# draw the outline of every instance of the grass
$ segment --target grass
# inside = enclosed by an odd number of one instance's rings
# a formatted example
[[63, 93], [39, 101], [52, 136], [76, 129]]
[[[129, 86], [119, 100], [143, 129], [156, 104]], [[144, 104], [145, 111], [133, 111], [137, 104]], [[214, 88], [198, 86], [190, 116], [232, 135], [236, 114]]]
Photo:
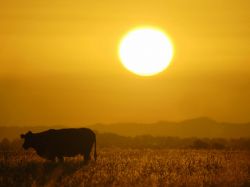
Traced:
[[206, 150], [159, 150], [147, 149], [143, 150], [135, 149], [98, 149], [98, 157], [96, 162], [92, 160], [89, 164], [85, 164], [82, 157], [78, 156], [73, 158], [66, 158], [64, 163], [55, 163], [43, 160], [32, 151], [24, 152], [23, 151], [0, 154], [0, 186], [221, 186], [250, 186], [250, 152], [246, 151]]

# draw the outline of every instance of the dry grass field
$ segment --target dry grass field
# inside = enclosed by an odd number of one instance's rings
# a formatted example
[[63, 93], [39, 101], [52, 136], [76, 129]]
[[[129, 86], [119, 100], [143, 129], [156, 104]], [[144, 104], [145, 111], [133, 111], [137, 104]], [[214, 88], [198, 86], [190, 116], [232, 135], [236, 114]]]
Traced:
[[147, 149], [143, 150], [135, 149], [98, 149], [98, 158], [96, 162], [92, 161], [86, 165], [80, 156], [73, 158], [65, 158], [64, 163], [55, 163], [44, 160], [40, 158], [32, 151], [26, 152], [21, 151], [17, 152], [5, 153], [0, 153], [0, 186], [80, 186], [171, 186], [218, 186], [222, 187], [233, 186], [250, 186], [250, 152], [244, 151], [229, 151], [223, 150], [219, 151], [213, 150], [159, 150]]

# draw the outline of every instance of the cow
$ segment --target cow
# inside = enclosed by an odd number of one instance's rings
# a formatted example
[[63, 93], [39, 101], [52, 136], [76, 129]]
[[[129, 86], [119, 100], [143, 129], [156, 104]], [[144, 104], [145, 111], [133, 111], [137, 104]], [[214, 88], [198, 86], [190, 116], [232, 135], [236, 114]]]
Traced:
[[63, 161], [64, 157], [72, 157], [79, 154], [83, 155], [86, 162], [90, 160], [90, 154], [93, 144], [95, 144], [94, 156], [95, 160], [97, 159], [96, 148], [96, 136], [94, 132], [90, 129], [86, 128], [69, 128], [67, 129], [60, 129], [58, 130], [52, 129], [38, 133], [33, 133], [30, 131], [25, 134], [21, 134], [21, 138], [24, 139], [23, 147], [26, 151], [29, 148], [33, 148], [39, 156], [44, 158], [48, 160], [55, 161], [57, 157], [61, 161]]

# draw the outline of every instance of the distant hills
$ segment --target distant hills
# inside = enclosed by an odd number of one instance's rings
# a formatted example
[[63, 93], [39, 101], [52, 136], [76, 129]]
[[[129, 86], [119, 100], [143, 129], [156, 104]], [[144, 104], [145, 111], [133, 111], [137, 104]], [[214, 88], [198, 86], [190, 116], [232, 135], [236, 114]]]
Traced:
[[[178, 122], [171, 122], [163, 121], [155, 123], [148, 124], [134, 123], [125, 123], [107, 124], [103, 124], [85, 125], [82, 127], [88, 127], [94, 130], [99, 133], [113, 133], [124, 136], [150, 135], [155, 136], [161, 136], [184, 137], [198, 137], [202, 138], [206, 137], [211, 138], [231, 138], [250, 137], [250, 123], [224, 123], [218, 122], [206, 117], [197, 118]], [[37, 132], [45, 130], [51, 128], [57, 129], [62, 128], [68, 128], [64, 126], [55, 126], [47, 127], [49, 126], [31, 127], [6, 127], [2, 126], [0, 129], [0, 139], [6, 137], [10, 139], [18, 138], [21, 133], [24, 133], [30, 130]]]
[[169, 122], [163, 121], [155, 123], [150, 124], [130, 123], [121, 123], [106, 125], [101, 124], [97, 124], [89, 126], [89, 127], [98, 131], [99, 132], [110, 132], [125, 136], [129, 136], [144, 135], [146, 134], [156, 136], [166, 136], [189, 137], [200, 137], [205, 138], [203, 137], [215, 138], [213, 137], [229, 138], [250, 137], [250, 123], [239, 124], [235, 123], [220, 123], [213, 120], [209, 118], [203, 117], [201, 118], [192, 119], [179, 122]]

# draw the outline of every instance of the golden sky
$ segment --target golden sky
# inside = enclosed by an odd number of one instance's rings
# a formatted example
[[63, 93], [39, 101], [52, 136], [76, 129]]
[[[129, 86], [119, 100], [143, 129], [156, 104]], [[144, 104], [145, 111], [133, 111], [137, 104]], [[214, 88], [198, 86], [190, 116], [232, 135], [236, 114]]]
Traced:
[[[50, 125], [54, 124], [73, 125], [101, 122], [154, 122], [162, 120], [180, 120], [203, 116], [207, 116], [219, 121], [244, 122], [250, 120], [250, 2], [246, 0], [231, 1], [225, 0], [170, 0], [121, 0], [93, 1], [75, 0], [35, 0], [10, 0], [0, 2], [0, 125]], [[126, 70], [121, 64], [118, 57], [118, 45], [123, 36], [130, 30], [139, 26], [153, 26], [158, 27], [166, 32], [173, 42], [175, 54], [171, 64], [168, 69], [158, 75], [150, 77], [139, 77]]]

